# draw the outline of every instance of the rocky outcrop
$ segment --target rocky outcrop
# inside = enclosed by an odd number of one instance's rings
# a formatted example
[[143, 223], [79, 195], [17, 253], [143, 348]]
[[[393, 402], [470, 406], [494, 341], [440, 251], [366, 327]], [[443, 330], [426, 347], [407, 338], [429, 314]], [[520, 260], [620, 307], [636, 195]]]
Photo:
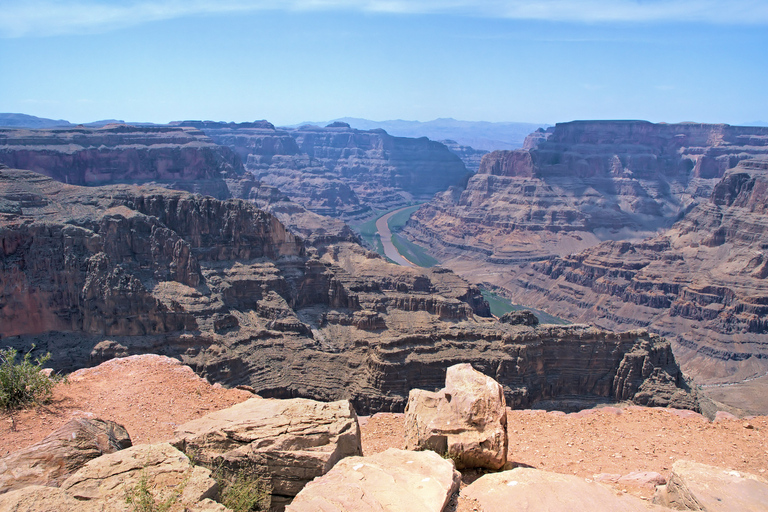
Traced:
[[508, 447], [506, 409], [502, 386], [492, 379], [475, 370], [468, 364], [460, 364], [449, 367], [446, 372], [445, 388], [435, 393], [419, 389], [411, 390], [405, 412], [405, 448], [412, 450], [431, 450], [453, 459], [459, 469], [479, 467], [498, 470], [506, 464]]
[[648, 237], [669, 226], [696, 204], [707, 197], [718, 180], [741, 161], [755, 156], [768, 154], [768, 128], [691, 124], [656, 124], [640, 121], [578, 121], [558, 124], [551, 134], [539, 131], [526, 142], [526, 149], [513, 151], [495, 151], [484, 156], [479, 170], [463, 190], [457, 189], [440, 194], [413, 215], [406, 232], [410, 238], [427, 246], [441, 258], [462, 257], [490, 263], [511, 264], [570, 254], [608, 240]]
[[688, 510], [714, 512], [723, 512], [737, 510], [747, 512], [756, 512], [764, 510], [768, 501], [768, 481], [759, 476], [705, 465], [689, 461], [678, 461], [673, 464], [671, 475], [666, 486], [659, 487], [653, 502], [677, 510]]
[[462, 161], [467, 169], [472, 173], [476, 173], [479, 169], [483, 155], [487, 154], [489, 151], [474, 148], [470, 146], [461, 144], [453, 140], [448, 139], [439, 141], [447, 147], [450, 151], [458, 156]]
[[193, 465], [186, 456], [167, 443], [151, 445], [140, 445], [96, 458], [64, 481], [59, 489], [34, 485], [0, 495], [0, 509], [11, 512], [38, 512], [44, 510], [54, 510], [58, 512], [94, 512], [106, 510], [126, 510], [131, 503], [138, 507], [162, 504], [167, 505], [169, 511], [222, 512], [229, 510], [211, 499], [218, 496], [219, 488], [208, 469]]
[[744, 160], [715, 186], [709, 200], [700, 204], [663, 235], [640, 242], [606, 242], [581, 253], [530, 264], [508, 274], [507, 290], [517, 290], [510, 296], [565, 318], [592, 322], [604, 328], [619, 329], [635, 326], [646, 327], [672, 340], [678, 358], [682, 361], [687, 372], [703, 383], [736, 382], [768, 372], [768, 333], [764, 319], [767, 313], [768, 295], [765, 248], [768, 244], [768, 220], [765, 205], [768, 200], [768, 160]]
[[237, 180], [243, 173], [242, 163], [229, 148], [219, 146], [197, 129], [163, 126], [108, 125], [102, 128], [71, 127], [40, 130], [0, 129], [0, 163], [12, 168], [25, 169], [44, 174], [64, 183], [90, 186], [120, 183], [146, 183], [151, 182], [172, 188], [201, 193], [222, 199], [230, 197], [227, 180]]
[[443, 268], [421, 269], [396, 266], [350, 242], [309, 248], [274, 217], [239, 199], [223, 201], [160, 188], [120, 186], [86, 188], [66, 185], [27, 171], [0, 170], [0, 333], [2, 345], [51, 353], [54, 368], [67, 371], [98, 364], [115, 356], [155, 353], [180, 359], [209, 380], [232, 386], [251, 385], [261, 396], [283, 398], [303, 397], [326, 401], [349, 399], [358, 412], [402, 411], [411, 388], [442, 388], [446, 367], [465, 362], [502, 384], [508, 406], [521, 407], [566, 396], [595, 400], [635, 400], [641, 403], [696, 408], [695, 399], [688, 393], [667, 342], [642, 332], [610, 333], [581, 326], [570, 327], [511, 325], [493, 319], [478, 289]]
[[446, 507], [453, 493], [458, 490], [461, 477], [451, 462], [432, 452], [414, 452], [391, 448], [386, 451], [365, 457], [349, 457], [342, 460], [325, 475], [310, 482], [286, 509], [286, 512], [312, 512], [320, 510], [327, 512], [361, 512], [375, 510], [386, 510], [391, 512], [406, 511], [442, 512]]
[[381, 210], [407, 205], [415, 199], [431, 197], [435, 192], [463, 182], [468, 173], [461, 160], [443, 145], [425, 138], [413, 139], [389, 136], [384, 130], [363, 131], [352, 129], [345, 123], [336, 123], [326, 127], [306, 126], [296, 129], [277, 129], [265, 122], [237, 124], [185, 122], [180, 126], [198, 127], [219, 144], [228, 146], [240, 155], [247, 168], [260, 181], [283, 191], [294, 201], [316, 213], [347, 218], [370, 214], [371, 207]]
[[616, 494], [608, 488], [580, 477], [521, 467], [508, 471], [484, 475], [462, 490], [461, 497], [470, 500], [479, 512], [490, 512], [509, 509], [510, 504], [514, 503], [516, 509], [532, 512], [558, 512], [564, 510], [588, 510], [598, 512], [641, 512], [670, 510], [659, 506], [654, 506], [634, 496]]
[[214, 469], [219, 468], [233, 474], [246, 472], [257, 476], [265, 482], [271, 491], [271, 508], [282, 508], [311, 480], [328, 472], [337, 462], [345, 457], [362, 455], [360, 432], [355, 412], [347, 401], [322, 403], [304, 399], [276, 400], [255, 398], [187, 423], [178, 428], [172, 445], [194, 457], [197, 463]]
[[57, 487], [69, 476], [91, 460], [103, 455], [132, 446], [130, 437], [123, 427], [113, 422], [92, 418], [78, 418], [71, 420], [38, 443], [16, 452], [0, 460], [0, 494], [31, 485]]

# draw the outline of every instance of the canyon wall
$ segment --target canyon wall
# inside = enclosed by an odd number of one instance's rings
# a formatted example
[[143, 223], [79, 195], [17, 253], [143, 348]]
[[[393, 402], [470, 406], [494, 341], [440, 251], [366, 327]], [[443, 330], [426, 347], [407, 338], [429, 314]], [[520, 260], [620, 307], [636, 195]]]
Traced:
[[648, 237], [669, 226], [707, 197], [726, 171], [745, 159], [768, 153], [768, 128], [693, 124], [656, 124], [640, 121], [577, 121], [557, 124], [550, 134], [541, 130], [528, 137], [523, 150], [493, 152], [484, 156], [478, 172], [463, 189], [453, 189], [439, 195], [413, 215], [407, 232], [412, 239], [428, 246], [443, 259], [470, 251], [478, 261], [504, 264], [528, 261], [576, 252], [606, 240], [634, 239]]
[[768, 373], [768, 254], [768, 158], [741, 161], [715, 186], [708, 200], [701, 203], [663, 234], [640, 242], [608, 241], [579, 253], [544, 260], [509, 268], [502, 283], [511, 299], [542, 307], [554, 314], [612, 329], [646, 327], [670, 339], [685, 370], [702, 383], [730, 383], [754, 378]]
[[202, 193], [219, 198], [230, 197], [226, 181], [239, 178], [243, 173], [242, 163], [230, 149], [216, 144], [201, 131], [191, 128], [160, 126], [109, 125], [102, 128], [71, 127], [40, 130], [0, 129], [0, 163], [12, 168], [27, 169], [47, 175], [66, 183], [89, 186], [119, 183], [142, 183], [153, 182], [171, 188]]
[[510, 404], [519, 407], [562, 401], [584, 405], [607, 400], [633, 400], [640, 404], [697, 408], [696, 395], [687, 387], [667, 342], [643, 331], [611, 333], [584, 326], [539, 326], [509, 325], [492, 318], [479, 290], [445, 269], [412, 269], [393, 265], [355, 244], [344, 242], [310, 248], [272, 215], [242, 200], [221, 200], [155, 187], [114, 186], [84, 187], [64, 184], [30, 171], [0, 169], [0, 345], [51, 353], [54, 367], [68, 371], [132, 353], [159, 353], [179, 358], [208, 378], [228, 385], [247, 384], [264, 396], [351, 399], [360, 413], [403, 409], [410, 388], [441, 387], [446, 366], [467, 361], [503, 383]]
[[179, 125], [200, 128], [217, 143], [228, 146], [240, 155], [247, 168], [262, 183], [279, 188], [294, 201], [316, 213], [345, 218], [353, 218], [369, 215], [372, 209], [382, 210], [406, 205], [415, 200], [428, 199], [436, 192], [465, 182], [469, 174], [462, 161], [442, 144], [423, 137], [418, 139], [391, 136], [382, 130], [365, 131], [352, 129], [345, 123], [334, 123], [326, 127], [306, 126], [295, 129], [278, 129], [266, 122], [235, 124], [187, 121]]

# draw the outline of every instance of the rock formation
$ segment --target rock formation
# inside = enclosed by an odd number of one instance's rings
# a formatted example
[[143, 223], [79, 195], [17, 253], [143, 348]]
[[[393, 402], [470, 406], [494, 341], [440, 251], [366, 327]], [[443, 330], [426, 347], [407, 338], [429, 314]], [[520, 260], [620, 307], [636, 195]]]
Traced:
[[443, 268], [415, 269], [392, 265], [355, 244], [346, 242], [309, 249], [275, 217], [240, 199], [223, 201], [160, 188], [127, 186], [81, 187], [63, 184], [33, 172], [0, 169], [0, 333], [3, 345], [52, 353], [55, 369], [70, 371], [118, 356], [155, 352], [180, 359], [208, 379], [228, 385], [248, 384], [264, 397], [304, 397], [327, 401], [349, 398], [357, 411], [403, 410], [410, 389], [442, 387], [447, 366], [466, 362], [502, 384], [508, 405], [525, 408], [538, 401], [580, 397], [590, 400], [634, 400], [640, 404], [697, 408], [695, 398], [688, 391], [667, 342], [643, 332], [610, 333], [582, 326], [512, 325], [494, 320], [478, 289]]
[[46, 511], [67, 512], [95, 512], [107, 510], [128, 510], [129, 500], [135, 504], [134, 511], [150, 502], [156, 504], [167, 503], [170, 511], [225, 512], [229, 510], [213, 500], [218, 494], [219, 488], [210, 471], [202, 466], [194, 466], [186, 456], [168, 444], [162, 443], [153, 445], [139, 445], [93, 459], [82, 468], [63, 482], [60, 488], [54, 488], [32, 485], [0, 495], [0, 510], [12, 512], [35, 512]]
[[222, 199], [230, 197], [226, 180], [237, 180], [243, 173], [241, 162], [229, 148], [219, 146], [200, 131], [192, 128], [153, 126], [108, 125], [103, 128], [70, 127], [40, 130], [0, 129], [0, 163], [12, 168], [25, 169], [44, 174], [64, 183], [89, 186], [120, 183], [155, 183], [172, 188], [202, 193]]
[[362, 455], [360, 432], [355, 412], [347, 401], [324, 403], [303, 399], [278, 400], [254, 398], [227, 409], [213, 413], [180, 426], [176, 432], [177, 439], [171, 443], [179, 449], [193, 457], [197, 463], [213, 469], [218, 468], [234, 475], [244, 471], [265, 481], [271, 492], [271, 506], [283, 508], [311, 479], [325, 474], [340, 460], [346, 457]]
[[531, 468], [516, 468], [512, 470], [484, 475], [462, 491], [462, 497], [472, 500], [476, 510], [483, 512], [493, 512], [503, 510], [509, 510], [510, 504], [514, 504], [515, 510], [522, 510], [530, 512], [559, 512], [565, 510], [587, 510], [597, 512], [646, 512], [651, 511], [662, 512], [670, 509], [651, 505], [637, 497], [617, 495], [611, 490], [599, 484], [576, 476], [553, 473]]
[[416, 199], [426, 199], [451, 185], [460, 185], [469, 174], [461, 160], [443, 145], [425, 138], [414, 139], [390, 136], [383, 130], [364, 131], [352, 129], [345, 123], [335, 123], [326, 127], [306, 126], [296, 129], [278, 130], [266, 122], [236, 124], [186, 121], [179, 125], [199, 128], [219, 144], [230, 147], [240, 155], [248, 170], [263, 184], [277, 187], [294, 201], [316, 213], [347, 218], [369, 214], [372, 207], [380, 210], [403, 206]]
[[768, 372], [768, 325], [765, 321], [768, 301], [768, 257], [764, 254], [768, 243], [768, 213], [765, 206], [768, 199], [768, 159], [745, 160], [728, 172], [714, 188], [709, 200], [702, 202], [664, 234], [641, 242], [606, 242], [580, 253], [525, 265], [509, 273], [506, 288], [515, 291], [511, 296], [566, 318], [592, 322], [604, 328], [623, 329], [635, 326], [647, 327], [673, 341], [676, 354], [688, 372], [704, 383], [735, 382]]
[[411, 390], [405, 412], [405, 447], [410, 450], [427, 449], [452, 458], [459, 469], [479, 467], [497, 470], [506, 465], [508, 445], [506, 407], [502, 386], [492, 379], [475, 370], [468, 364], [460, 364], [449, 367], [446, 372], [445, 389], [435, 392], [417, 389]]
[[747, 512], [765, 511], [768, 500], [768, 480], [759, 476], [705, 465], [688, 461], [681, 460], [675, 462], [667, 485], [658, 488], [653, 502], [677, 510], [685, 510], [715, 512], [724, 512], [736, 510]]
[[286, 512], [361, 512], [384, 510], [391, 512], [406, 512], [410, 511], [441, 512], [445, 509], [453, 493], [458, 490], [461, 477], [451, 462], [432, 452], [414, 452], [391, 448], [383, 452], [364, 457], [349, 457], [342, 460], [325, 475], [310, 482], [286, 509]]
[[31, 485], [58, 487], [64, 480], [88, 462], [102, 455], [114, 452], [131, 446], [130, 437], [123, 427], [111, 421], [85, 418], [77, 418], [71, 420], [38, 443], [16, 452], [0, 460], [0, 494]]
[[476, 261], [511, 264], [576, 252], [608, 239], [642, 238], [668, 227], [698, 202], [708, 196], [717, 181], [740, 161], [761, 154], [768, 154], [768, 128], [691, 124], [655, 124], [639, 121], [578, 121], [558, 124], [551, 134], [542, 131], [531, 134], [523, 150], [493, 152], [484, 156], [478, 173], [470, 179], [465, 189], [452, 189], [437, 196], [413, 215], [406, 234], [429, 248], [441, 258], [470, 257], [460, 253], [473, 253]]

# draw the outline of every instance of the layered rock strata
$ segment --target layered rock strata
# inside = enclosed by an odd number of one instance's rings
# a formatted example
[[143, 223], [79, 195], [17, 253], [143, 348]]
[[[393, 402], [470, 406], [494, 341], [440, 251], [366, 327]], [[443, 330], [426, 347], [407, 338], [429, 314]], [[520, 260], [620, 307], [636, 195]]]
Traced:
[[505, 286], [514, 300], [524, 300], [561, 316], [614, 329], [646, 327], [671, 339], [686, 370], [703, 383], [735, 382], [761, 375], [768, 371], [768, 325], [765, 320], [768, 310], [768, 256], [764, 253], [768, 243], [768, 159], [744, 160], [716, 185], [709, 199], [696, 207], [664, 234], [641, 242], [606, 242], [580, 253], [525, 265], [507, 274]]
[[469, 174], [462, 161], [442, 144], [425, 138], [415, 139], [389, 136], [384, 130], [363, 131], [352, 129], [345, 123], [334, 123], [326, 127], [306, 126], [296, 129], [278, 129], [266, 122], [235, 124], [187, 121], [179, 125], [200, 128], [217, 143], [228, 146], [240, 155], [247, 168], [260, 182], [279, 188], [294, 201], [316, 213], [349, 218], [370, 214], [371, 208], [382, 210], [406, 205], [416, 199], [425, 199], [449, 186], [462, 184]]
[[768, 155], [768, 128], [693, 124], [656, 124], [640, 121], [577, 121], [558, 124], [551, 134], [543, 131], [532, 134], [522, 150], [493, 152], [484, 156], [477, 174], [471, 178], [464, 189], [453, 189], [438, 195], [413, 215], [406, 232], [413, 239], [427, 245], [443, 259], [469, 252], [476, 261], [510, 264], [577, 252], [605, 240], [643, 238], [669, 226], [709, 194], [717, 181], [740, 161], [759, 155]]
[[52, 365], [65, 371], [96, 364], [117, 355], [156, 353], [176, 357], [210, 379], [227, 385], [248, 384], [263, 396], [313, 398], [326, 401], [349, 398], [358, 412], [402, 410], [411, 388], [441, 388], [447, 366], [466, 362], [502, 384], [508, 405], [525, 408], [540, 401], [579, 397], [589, 400], [633, 400], [640, 404], [697, 408], [694, 398], [687, 390], [667, 342], [639, 331], [614, 334], [582, 326], [512, 325], [494, 320], [478, 289], [443, 268], [417, 269], [396, 266], [350, 242], [310, 249], [273, 216], [242, 200], [221, 200], [158, 188], [124, 186], [77, 188], [28, 171], [0, 170], [0, 333], [2, 345], [53, 353]]
[[192, 128], [153, 126], [108, 125], [102, 128], [73, 127], [38, 130], [12, 129], [0, 129], [0, 163], [12, 168], [25, 169], [44, 174], [64, 183], [92, 186], [105, 184], [153, 182], [171, 188], [203, 193], [222, 199], [230, 196], [226, 180], [237, 180], [243, 173], [242, 163], [229, 148], [219, 146], [199, 130]]

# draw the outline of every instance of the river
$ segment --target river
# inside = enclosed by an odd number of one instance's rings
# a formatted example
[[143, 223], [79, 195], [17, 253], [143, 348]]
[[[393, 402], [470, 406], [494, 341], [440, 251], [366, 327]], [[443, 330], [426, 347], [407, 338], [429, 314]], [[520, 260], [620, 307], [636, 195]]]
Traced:
[[382, 243], [385, 254], [391, 260], [400, 265], [404, 266], [417, 267], [402, 256], [392, 242], [392, 234], [387, 223], [391, 217], [396, 214], [411, 207], [412, 206], [407, 207], [392, 211], [379, 218], [376, 222], [376, 227]]

